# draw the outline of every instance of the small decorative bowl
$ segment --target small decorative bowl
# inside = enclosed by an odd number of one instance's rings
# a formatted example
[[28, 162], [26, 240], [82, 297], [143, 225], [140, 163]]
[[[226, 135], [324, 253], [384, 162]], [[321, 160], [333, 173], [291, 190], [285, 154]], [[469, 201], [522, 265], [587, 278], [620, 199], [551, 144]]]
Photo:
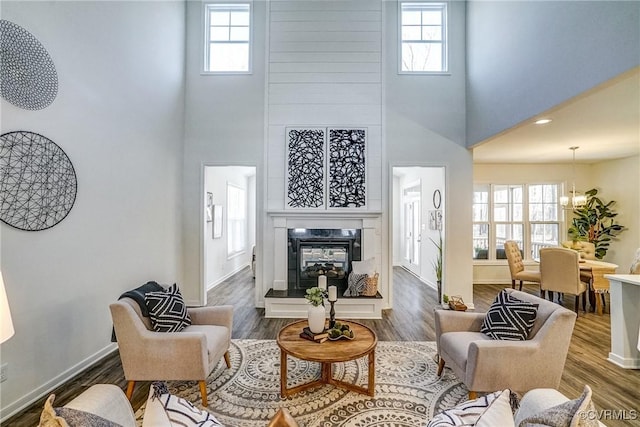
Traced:
[[335, 337], [336, 338], [331, 337], [331, 334], [329, 334], [329, 340], [336, 341], [342, 339], [352, 340], [355, 339], [355, 332], [354, 334], [352, 330], [351, 332], [353, 333], [353, 337], [340, 334], [342, 335]]

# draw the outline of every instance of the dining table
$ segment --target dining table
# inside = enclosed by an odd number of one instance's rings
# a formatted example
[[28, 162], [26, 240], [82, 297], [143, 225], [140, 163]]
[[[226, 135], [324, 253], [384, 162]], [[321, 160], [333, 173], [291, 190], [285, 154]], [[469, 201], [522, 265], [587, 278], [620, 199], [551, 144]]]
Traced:
[[595, 310], [599, 316], [603, 314], [602, 302], [600, 295], [607, 293], [609, 293], [610, 283], [608, 279], [603, 276], [606, 274], [615, 274], [618, 265], [612, 263], [596, 260], [584, 259], [580, 259], [579, 266], [581, 272], [590, 272], [591, 277], [590, 284], [590, 303], [592, 307], [595, 299]]

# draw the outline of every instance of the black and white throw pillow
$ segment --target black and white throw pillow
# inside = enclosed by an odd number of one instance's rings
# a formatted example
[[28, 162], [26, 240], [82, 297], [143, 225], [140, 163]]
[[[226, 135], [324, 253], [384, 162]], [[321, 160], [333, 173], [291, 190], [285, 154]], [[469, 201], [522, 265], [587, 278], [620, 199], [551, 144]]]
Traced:
[[197, 427], [224, 427], [213, 415], [206, 410], [198, 408], [188, 401], [186, 399], [170, 394], [165, 384], [160, 382], [154, 382], [152, 385], [152, 392], [151, 401], [158, 400], [165, 410], [167, 418], [170, 420], [172, 426]]
[[[519, 405], [519, 399], [518, 395], [509, 389], [488, 394], [475, 399], [464, 402], [452, 408], [447, 409], [434, 416], [426, 427], [468, 427], [472, 426], [479, 427], [516, 427], [514, 423], [514, 414], [517, 410]], [[544, 427], [540, 425], [538, 427]]]
[[150, 292], [145, 295], [145, 300], [149, 313], [153, 329], [158, 332], [179, 332], [191, 324], [191, 319], [177, 284], [172, 284], [166, 291], [158, 292]]
[[538, 305], [523, 301], [514, 297], [503, 289], [498, 295], [486, 314], [480, 331], [493, 339], [502, 340], [527, 340], [536, 318]]
[[359, 296], [363, 292], [366, 285], [366, 280], [368, 276], [366, 273], [362, 274], [351, 272], [348, 277], [348, 286], [344, 293], [344, 296]]

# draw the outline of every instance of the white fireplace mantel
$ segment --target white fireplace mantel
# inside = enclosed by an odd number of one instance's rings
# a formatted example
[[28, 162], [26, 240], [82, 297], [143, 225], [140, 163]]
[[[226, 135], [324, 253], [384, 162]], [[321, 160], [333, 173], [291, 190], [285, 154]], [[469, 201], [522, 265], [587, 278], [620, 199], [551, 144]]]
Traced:
[[[376, 258], [376, 270], [381, 272], [381, 224], [382, 212], [378, 211], [338, 210], [273, 210], [267, 212], [273, 231], [273, 275], [272, 290], [277, 291], [287, 291], [288, 229], [295, 228], [345, 228], [361, 229], [362, 248], [361, 259]], [[268, 297], [265, 301], [266, 317], [299, 317], [301, 308], [306, 304], [302, 297], [299, 302], [292, 298], [280, 300]], [[359, 301], [355, 298], [350, 300], [350, 304], [343, 304], [343, 309], [352, 308], [342, 312], [344, 319], [353, 316], [361, 318], [381, 318], [381, 310], [384, 302], [379, 299]], [[364, 303], [367, 307], [360, 307]]]
[[272, 210], [265, 212], [272, 217], [283, 217], [292, 218], [296, 217], [303, 218], [379, 218], [382, 214], [382, 211], [343, 210], [339, 210], [335, 209], [336, 210]]
[[[361, 254], [364, 259], [376, 257], [376, 247], [381, 246], [375, 242], [380, 235], [380, 223], [381, 213], [363, 212], [328, 212], [324, 211], [314, 212], [278, 211], [278, 213], [270, 213], [273, 222], [274, 242], [273, 252], [274, 256], [274, 271], [273, 290], [287, 290], [287, 254], [288, 242], [287, 229], [292, 228], [357, 228], [362, 230], [363, 249]], [[381, 266], [377, 265], [379, 272]]]

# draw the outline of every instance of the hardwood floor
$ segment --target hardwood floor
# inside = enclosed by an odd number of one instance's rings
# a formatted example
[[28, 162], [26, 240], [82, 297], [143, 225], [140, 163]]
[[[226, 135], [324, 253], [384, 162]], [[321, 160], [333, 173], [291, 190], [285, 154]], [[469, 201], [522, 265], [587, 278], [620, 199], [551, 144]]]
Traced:
[[[640, 426], [640, 370], [627, 370], [617, 367], [606, 360], [610, 347], [609, 313], [602, 316], [589, 312], [580, 312], [574, 331], [562, 381], [559, 390], [569, 397], [574, 398], [580, 395], [585, 384], [589, 384], [593, 390], [593, 400], [598, 410], [611, 410], [613, 415], [632, 415], [636, 410], [637, 420], [602, 420], [608, 427]], [[381, 320], [359, 320], [364, 324], [373, 328], [378, 335], [379, 340], [396, 341], [433, 341], [435, 337], [433, 311], [436, 301], [436, 291], [423, 284], [404, 269], [394, 267], [394, 309], [385, 311]], [[210, 291], [208, 297], [208, 305], [234, 304], [234, 323], [232, 337], [236, 339], [275, 339], [279, 329], [292, 319], [264, 319], [264, 310], [253, 307], [254, 285], [250, 270], [247, 268]], [[63, 405], [91, 385], [98, 383], [113, 383], [124, 389], [126, 385], [118, 353], [114, 352], [95, 366], [85, 371], [55, 390], [57, 406]], [[26, 427], [37, 426], [44, 398], [5, 422], [3, 426]], [[486, 311], [503, 285], [476, 285], [474, 289], [474, 302], [476, 311]], [[137, 383], [132, 402], [134, 409], [138, 409], [146, 399], [150, 383]], [[537, 295], [537, 286], [525, 284], [524, 291]], [[573, 297], [567, 297], [563, 304], [573, 310]], [[522, 361], [525, 370], [527, 361]]]

